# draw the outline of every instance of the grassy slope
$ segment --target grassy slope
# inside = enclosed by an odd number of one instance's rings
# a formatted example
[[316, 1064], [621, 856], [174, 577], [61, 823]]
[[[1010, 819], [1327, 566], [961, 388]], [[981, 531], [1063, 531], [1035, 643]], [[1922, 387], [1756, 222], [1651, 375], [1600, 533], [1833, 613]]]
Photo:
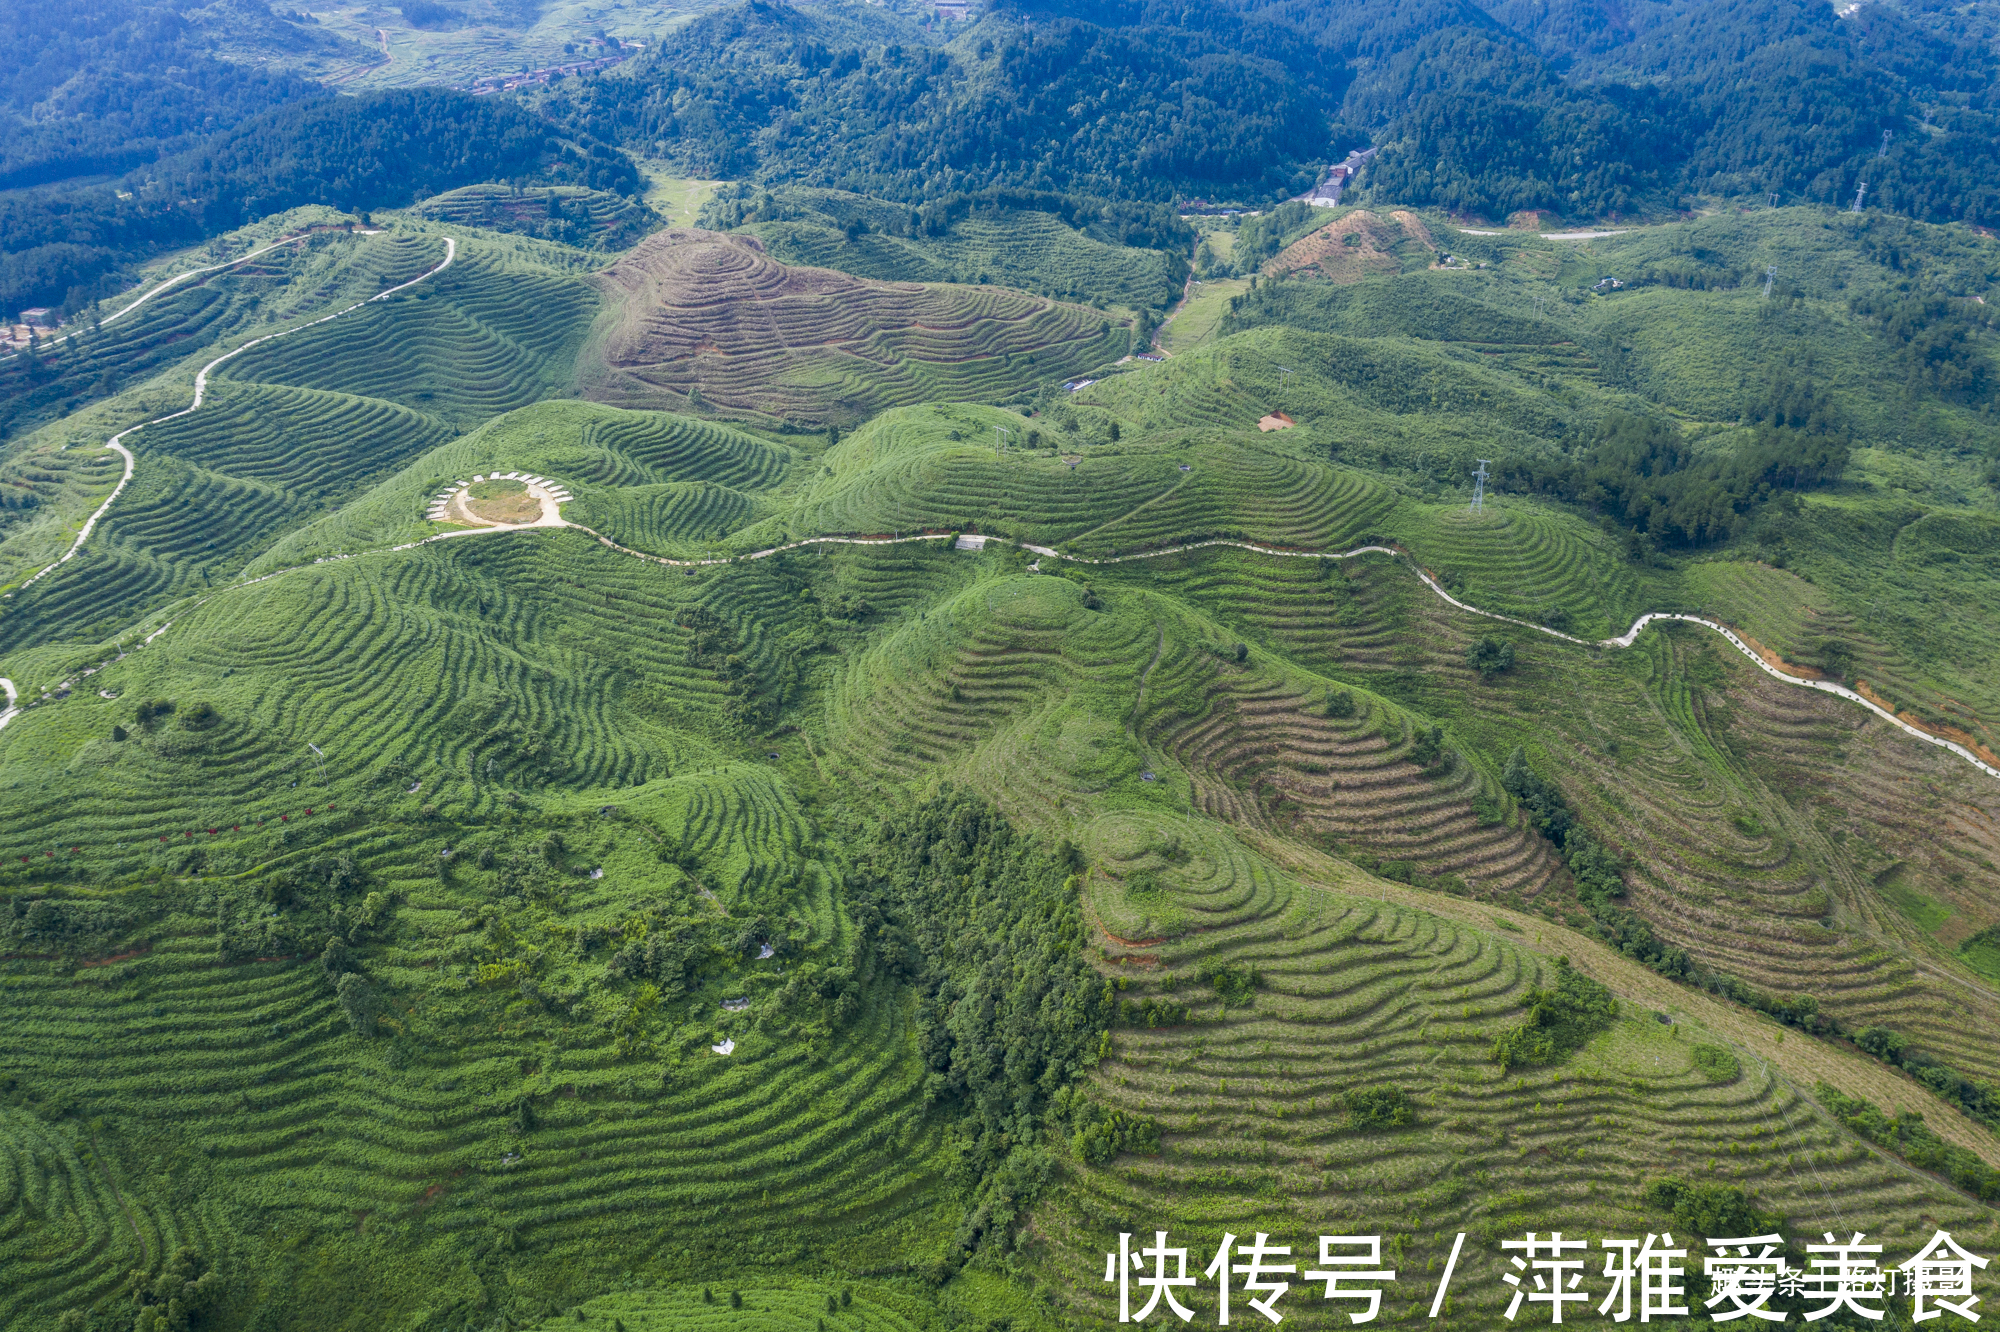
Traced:
[[[1991, 783], [1838, 703], [1775, 684], [1698, 631], [1653, 634], [1628, 654], [1594, 653], [1518, 631], [1515, 671], [1482, 685], [1462, 654], [1491, 624], [1449, 611], [1383, 556], [1332, 566], [1217, 549], [1082, 570], [1082, 581], [1026, 574], [1020, 552], [833, 548], [685, 574], [625, 558], [574, 532], [471, 538], [315, 566], [298, 562], [408, 540], [435, 485], [487, 467], [539, 469], [571, 486], [570, 516], [646, 550], [750, 549], [785, 535], [979, 524], [1103, 557], [1221, 531], [1322, 549], [1390, 535], [1479, 602], [1613, 632], [1641, 608], [1717, 604], [1772, 646], [1801, 653], [1834, 622], [1872, 675], [1935, 692], [1950, 659], [1850, 606], [1848, 587], [1894, 577], [1942, 598], [1982, 575], [1977, 509], [1887, 481], [1940, 475], [1928, 445], [1890, 442], [1785, 538], [1792, 573], [1741, 557], [1648, 568], [1570, 511], [1507, 495], [1476, 519], [1448, 492], [1473, 448], [1554, 449], [1572, 421], [1644, 398], [1575, 337], [1536, 333], [1532, 292], [1557, 253], [1545, 245], [1492, 271], [1395, 280], [1487, 282], [1477, 303], [1520, 324], [1506, 340], [1422, 337], [1434, 297], [1367, 295], [1332, 331], [1251, 330], [1087, 391], [1034, 420], [969, 404], [892, 410], [816, 458], [714, 423], [531, 397], [554, 391], [566, 341], [492, 294], [507, 281], [560, 292], [561, 269], [505, 241], [470, 253], [462, 286], [371, 316], [372, 359], [321, 347], [245, 363], [215, 402], [244, 485], [267, 437], [298, 443], [301, 472], [356, 497], [241, 567], [279, 578], [175, 601], [161, 638], [23, 632], [0, 671], [29, 686], [105, 661], [65, 702], [33, 708], [0, 736], [0, 865], [23, 899], [55, 883], [131, 916], [0, 961], [17, 1034], [0, 1119], [0, 1249], [13, 1273], [0, 1326], [37, 1327], [189, 1240], [230, 1264], [233, 1326], [264, 1301], [280, 1326], [462, 1327], [511, 1320], [642, 1328], [724, 1319], [730, 1285], [759, 1325], [897, 1326], [1103, 1313], [1106, 1233], [1169, 1224], [1196, 1246], [1259, 1227], [1303, 1243], [1329, 1219], [1404, 1236], [1402, 1313], [1457, 1232], [1536, 1228], [1551, 1198], [1576, 1230], [1656, 1231], [1633, 1186], [1663, 1171], [1739, 1184], [1801, 1229], [1881, 1223], [1901, 1257], [1920, 1213], [1991, 1251], [1995, 1214], [1861, 1146], [1810, 1100], [1817, 1079], [1925, 1113], [1951, 1139], [2000, 1160], [1994, 1138], [1882, 1066], [1670, 984], [1590, 941], [1566, 874], [1497, 788], [1504, 755], [1523, 744], [1599, 835], [1633, 855], [1628, 903], [1712, 965], [1899, 1031], [1989, 1079], [1995, 992], [1954, 950], [2000, 913]], [[1064, 1168], [1024, 1235], [1031, 1288], [972, 1270], [939, 1291], [866, 1281], [837, 1316], [810, 1275], [924, 1267], [954, 1227], [944, 1121], [926, 1110], [905, 996], [882, 980], [832, 1040], [792, 1026], [777, 970], [837, 958], [853, 934], [837, 825], [947, 777], [989, 792], [1021, 823], [1079, 844], [1103, 970], [1131, 996], [1190, 1002], [1188, 1024], [1114, 1032], [1093, 1095], [1163, 1122], [1163, 1153]], [[650, 910], [782, 923], [803, 951], [767, 964], [716, 958], [688, 994], [650, 1008], [586, 932], [622, 937]], [[348, 1033], [292, 907], [259, 891], [289, 874], [306, 900], [341, 853], [389, 905], [355, 940], [394, 1024], [373, 1041]], [[1624, 1021], [1567, 1064], [1502, 1076], [1484, 1050], [1558, 951], [1622, 996]], [[318, 463], [286, 403], [313, 420], [439, 418], [468, 432], [435, 447], [413, 426], [367, 452], [387, 475]], [[1411, 1094], [1415, 1124], [1383, 1135], [1344, 1129], [1338, 1095], [1387, 1083]], [[211, 701], [220, 722], [109, 738], [145, 697]], [[190, 431], [172, 462], [229, 517], [215, 432]], [[1263, 972], [1253, 1003], [1228, 1009], [1193, 973], [1206, 960]], [[1499, 1287], [1483, 1242], [1453, 1315], [1484, 1314]], [[1439, 721], [1457, 761], [1442, 773], [1412, 761], [1416, 727]], [[1700, 1040], [1734, 1048], [1742, 1073], [1715, 1085], [1687, 1057]], [[745, 671], [791, 730], [736, 723]], [[209, 536], [170, 523], [127, 541], [140, 554]], [[1302, 425], [1261, 437], [1251, 423], [1278, 404]], [[1300, 1287], [1286, 1307], [1315, 1327], [1332, 1317]], [[1965, 661], [1983, 661], [1985, 622], [1969, 614]], [[1354, 717], [1324, 715], [1334, 688], [1356, 694]], [[688, 868], [661, 863], [662, 834], [688, 848]]]

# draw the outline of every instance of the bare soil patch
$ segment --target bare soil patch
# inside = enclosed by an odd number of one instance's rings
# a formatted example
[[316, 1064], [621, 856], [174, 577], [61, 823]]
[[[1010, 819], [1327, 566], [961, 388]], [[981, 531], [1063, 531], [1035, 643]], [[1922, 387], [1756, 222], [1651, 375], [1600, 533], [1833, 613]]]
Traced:
[[1355, 283], [1372, 273], [1394, 273], [1402, 270], [1397, 250], [1414, 242], [1431, 251], [1436, 247], [1426, 228], [1413, 214], [1400, 210], [1388, 221], [1365, 209], [1352, 212], [1293, 243], [1267, 264], [1267, 272], [1315, 271], [1334, 282]]

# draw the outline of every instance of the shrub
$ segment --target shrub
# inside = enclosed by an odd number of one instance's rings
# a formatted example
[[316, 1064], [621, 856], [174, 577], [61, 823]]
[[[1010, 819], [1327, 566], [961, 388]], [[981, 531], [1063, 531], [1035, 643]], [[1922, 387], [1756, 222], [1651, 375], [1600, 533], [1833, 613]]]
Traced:
[[1072, 1148], [1079, 1159], [1099, 1166], [1122, 1152], [1131, 1151], [1146, 1154], [1158, 1153], [1160, 1145], [1160, 1128], [1154, 1119], [1129, 1116], [1122, 1111], [1103, 1107], [1085, 1100], [1072, 1118], [1076, 1127], [1071, 1140]]
[[1249, 1004], [1255, 990], [1261, 987], [1263, 977], [1254, 969], [1247, 966], [1235, 966], [1212, 959], [1206, 959], [1197, 966], [1196, 976], [1199, 981], [1212, 984], [1225, 1007]]
[[1702, 1237], [1747, 1236], [1781, 1231], [1786, 1221], [1782, 1214], [1759, 1211], [1741, 1188], [1711, 1183], [1691, 1184], [1673, 1177], [1652, 1181], [1642, 1195], [1647, 1206], [1672, 1213], [1674, 1229]]
[[1925, 1123], [1921, 1114], [1906, 1112], [1892, 1118], [1868, 1102], [1846, 1096], [1822, 1081], [1816, 1089], [1820, 1100], [1854, 1132], [1897, 1153], [1913, 1164], [1938, 1173], [1975, 1196], [1990, 1201], [2000, 1198], [2000, 1170], [1995, 1170], [1970, 1150], [1947, 1143]]
[[1347, 1093], [1343, 1098], [1347, 1114], [1347, 1128], [1360, 1130], [1403, 1126], [1413, 1122], [1414, 1112], [1410, 1099], [1404, 1089], [1398, 1086], [1386, 1086]]
[[1860, 1048], [1881, 1060], [1893, 1064], [1901, 1064], [1908, 1045], [1907, 1038], [1899, 1033], [1883, 1028], [1871, 1026], [1862, 1030], [1855, 1039]]
[[135, 723], [143, 730], [150, 732], [166, 717], [174, 713], [176, 704], [170, 699], [156, 699], [142, 702], [135, 711]]
[[325, 976], [329, 984], [337, 985], [340, 978], [352, 968], [346, 943], [339, 936], [332, 936], [328, 941], [321, 955], [321, 962]]
[[1328, 694], [1324, 715], [1333, 719], [1347, 719], [1356, 715], [1357, 707], [1355, 699], [1351, 690], [1342, 689]]
[[729, 1304], [732, 1309], [739, 1310], [743, 1308], [743, 1298], [739, 1290], [731, 1290], [729, 1297]]
[[1525, 998], [1529, 1011], [1526, 1022], [1503, 1033], [1494, 1043], [1490, 1058], [1507, 1070], [1519, 1064], [1543, 1064], [1556, 1062], [1582, 1046], [1616, 1019], [1618, 1006], [1608, 989], [1574, 970], [1566, 957], [1557, 961], [1557, 983], [1552, 989], [1531, 989]]
[[1144, 1000], [1126, 1000], [1121, 1004], [1120, 1015], [1123, 1021], [1134, 1026], [1143, 1025], [1149, 1028], [1180, 1025], [1186, 1023], [1189, 1015], [1187, 1003], [1159, 998]]
[[1734, 1081], [1740, 1075], [1740, 1064], [1736, 1056], [1730, 1051], [1721, 1047], [1703, 1044], [1693, 1046], [1692, 1055], [1695, 1066], [1711, 1082], [1721, 1084]]
[[205, 701], [198, 701], [191, 704], [181, 717], [181, 726], [186, 730], [206, 730], [221, 721], [221, 715], [213, 705]]
[[375, 1033], [378, 1008], [377, 998], [372, 988], [360, 974], [350, 971], [340, 977], [335, 988], [339, 1005], [354, 1031], [365, 1038]]
[[1480, 674], [1483, 681], [1512, 669], [1515, 659], [1514, 645], [1510, 641], [1486, 635], [1475, 641], [1467, 650], [1467, 660], [1469, 665]]
[[129, 738], [129, 734], [122, 725], [113, 725], [110, 738], [115, 742], [124, 742]]

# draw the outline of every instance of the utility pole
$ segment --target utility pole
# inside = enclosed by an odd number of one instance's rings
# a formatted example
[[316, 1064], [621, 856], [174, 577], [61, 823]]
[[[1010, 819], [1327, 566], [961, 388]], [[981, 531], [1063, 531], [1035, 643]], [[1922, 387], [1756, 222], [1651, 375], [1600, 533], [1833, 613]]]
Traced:
[[1483, 512], [1483, 496], [1485, 483], [1489, 477], [1488, 466], [1492, 459], [1477, 459], [1480, 465], [1478, 469], [1474, 474], [1475, 484], [1475, 491], [1471, 506], [1472, 512]]
[[1861, 213], [1864, 198], [1868, 188], [1865, 181], [1860, 183], [1854, 204], [1851, 211], [1855, 213]]
[[1764, 287], [1763, 299], [1768, 300], [1771, 292], [1776, 270], [1774, 265], [1767, 265], [1766, 280]]

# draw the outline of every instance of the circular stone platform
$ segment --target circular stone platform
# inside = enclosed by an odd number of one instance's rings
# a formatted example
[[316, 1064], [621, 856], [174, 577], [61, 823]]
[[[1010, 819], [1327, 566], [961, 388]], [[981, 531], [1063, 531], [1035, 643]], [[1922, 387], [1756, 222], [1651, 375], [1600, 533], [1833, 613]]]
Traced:
[[480, 473], [458, 482], [436, 494], [426, 509], [426, 519], [478, 527], [563, 526], [558, 507], [574, 498], [564, 484], [536, 474], [519, 471]]

